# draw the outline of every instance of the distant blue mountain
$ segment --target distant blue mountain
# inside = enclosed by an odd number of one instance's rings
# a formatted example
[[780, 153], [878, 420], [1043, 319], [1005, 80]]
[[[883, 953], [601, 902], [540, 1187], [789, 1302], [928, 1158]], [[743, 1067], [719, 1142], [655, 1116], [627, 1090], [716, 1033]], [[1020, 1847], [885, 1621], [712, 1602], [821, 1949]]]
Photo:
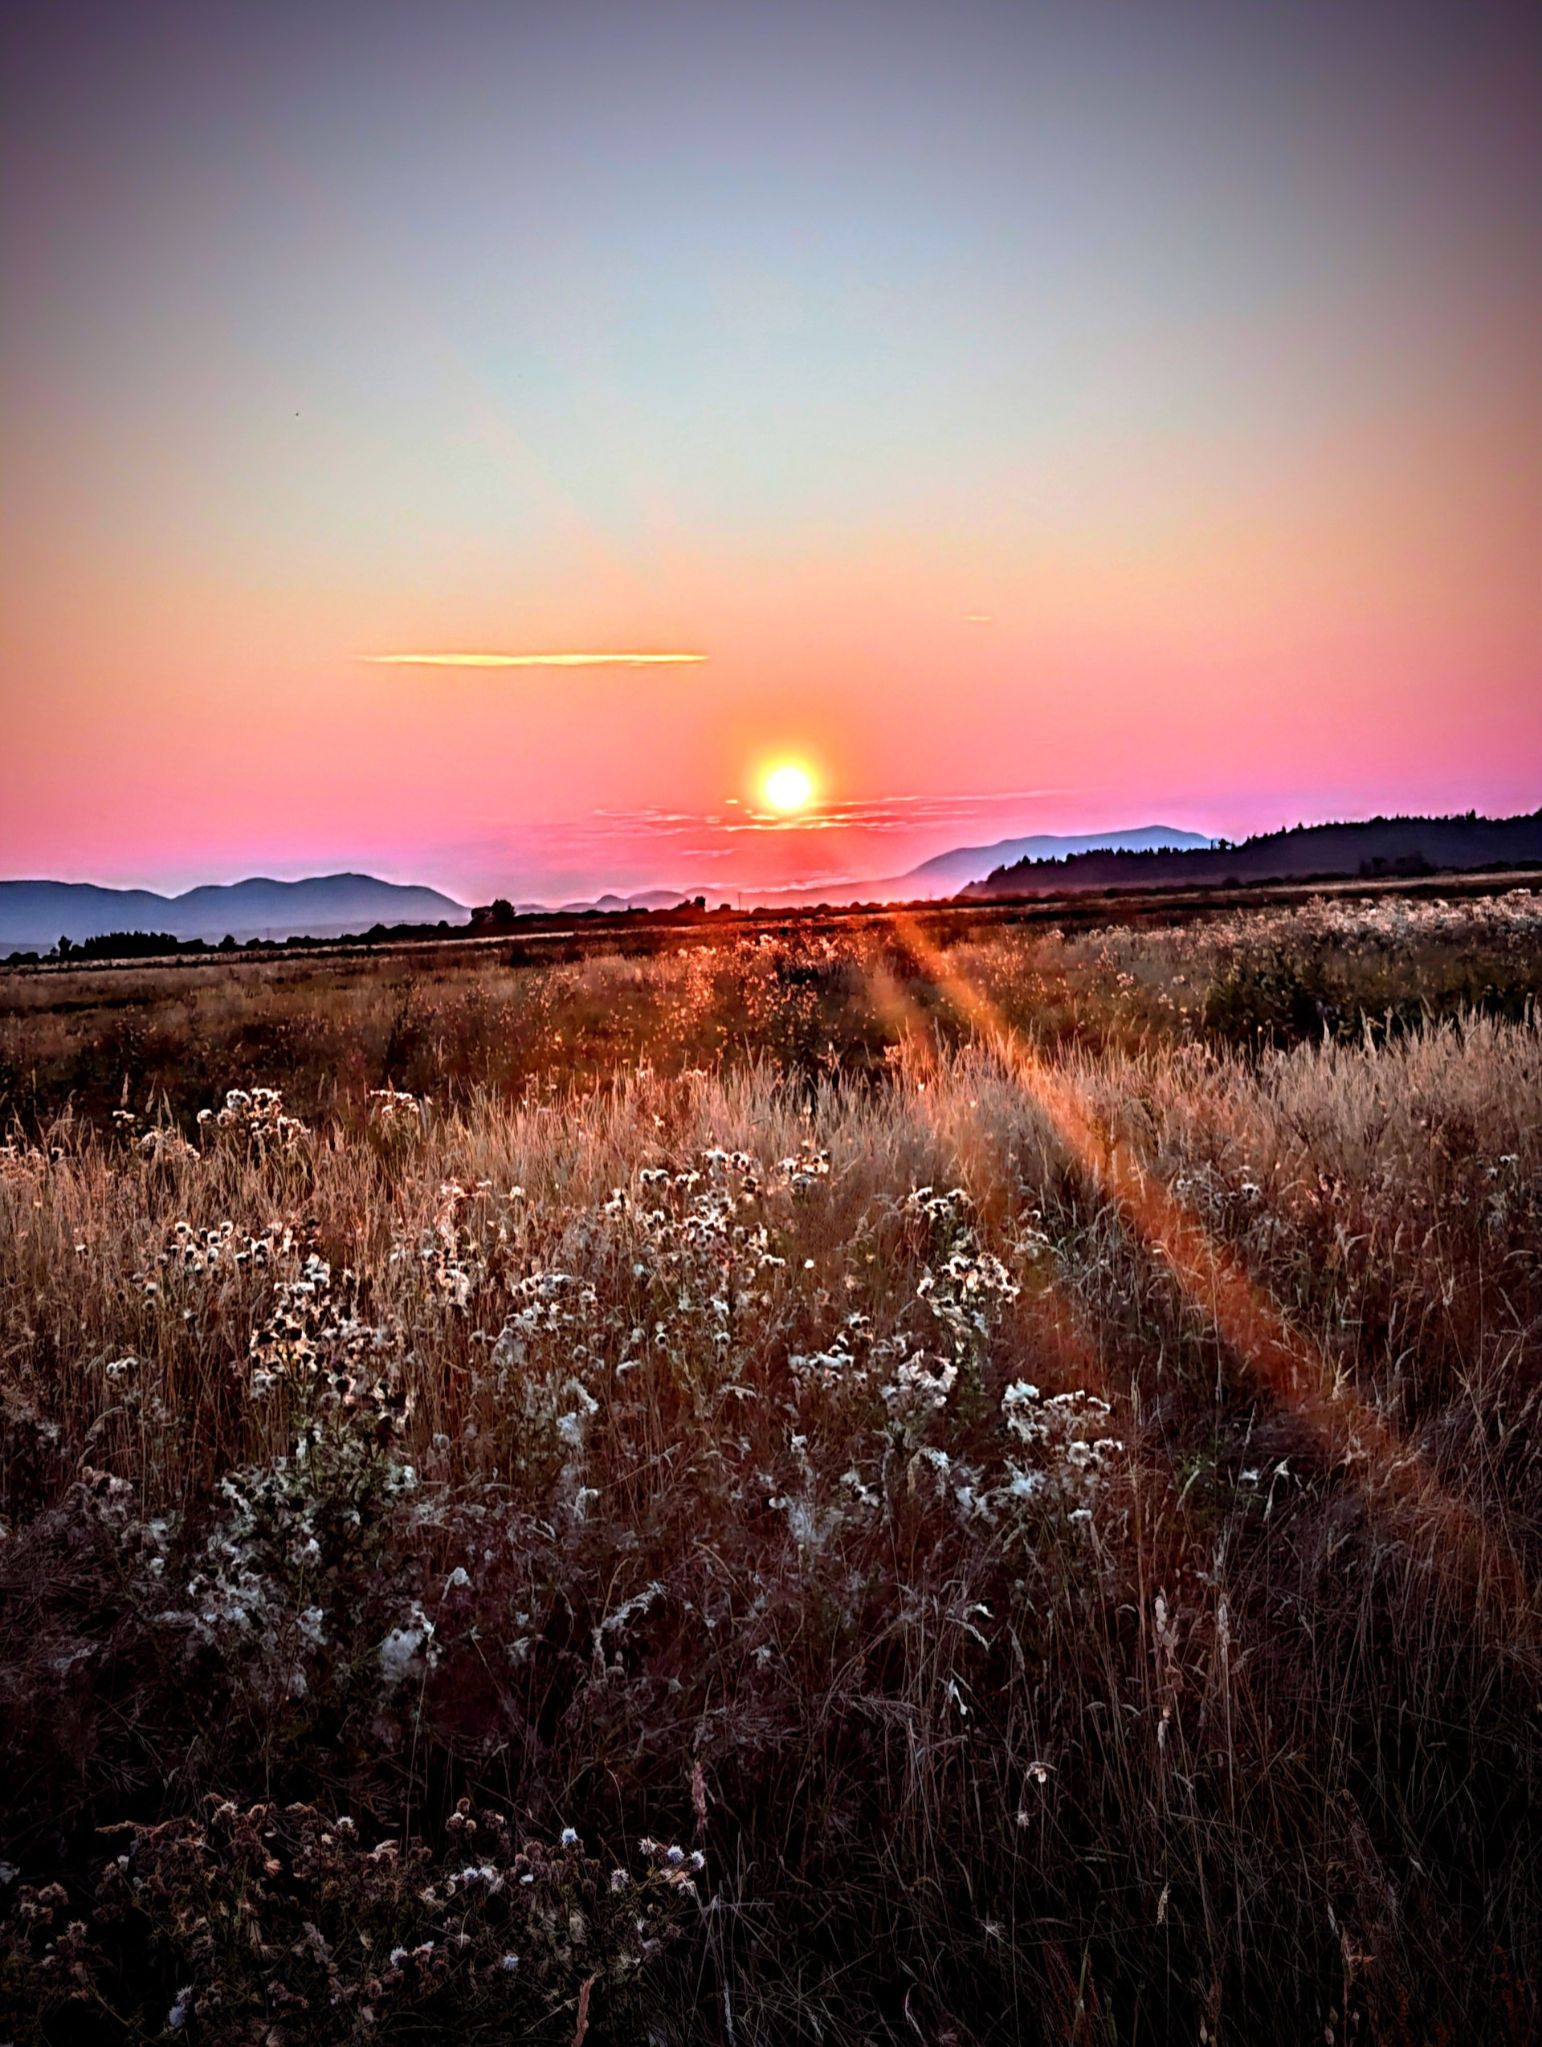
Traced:
[[[75, 943], [110, 933], [146, 932], [216, 942], [228, 933], [240, 941], [301, 936], [328, 938], [363, 932], [373, 925], [467, 923], [467, 906], [431, 888], [385, 882], [369, 875], [348, 873], [287, 881], [258, 877], [227, 885], [204, 885], [171, 897], [152, 891], [43, 880], [0, 881], [0, 958], [12, 951], [49, 951], [62, 935]], [[563, 905], [567, 911], [666, 908], [703, 892], [715, 903], [726, 893], [767, 905], [912, 899], [949, 895], [994, 872], [1026, 860], [1060, 859], [1090, 851], [1163, 852], [1210, 848], [1212, 841], [1193, 833], [1158, 825], [1129, 830], [1071, 835], [1043, 834], [943, 852], [899, 876], [797, 889], [650, 888]], [[520, 910], [539, 910], [537, 902], [520, 902]]]
[[[1124, 830], [1066, 835], [1043, 834], [1006, 840], [988, 846], [957, 848], [944, 852], [899, 875], [827, 882], [805, 887], [729, 887], [727, 894], [740, 897], [746, 906], [788, 907], [912, 901], [954, 895], [1007, 863], [1026, 859], [1062, 858], [1082, 850], [1115, 849], [1178, 851], [1207, 849], [1215, 842], [1201, 835], [1159, 825]], [[725, 893], [720, 883], [711, 888], [684, 891], [685, 895], [705, 892], [713, 903]]]
[[332, 938], [377, 924], [466, 922], [469, 914], [465, 906], [428, 887], [392, 884], [367, 875], [348, 873], [289, 882], [259, 877], [233, 884], [200, 886], [175, 897], [149, 891], [42, 880], [0, 881], [0, 954], [16, 950], [49, 950], [62, 935], [75, 942], [110, 933], [143, 931], [214, 942], [231, 933], [238, 941], [306, 935]]
[[1004, 840], [989, 846], [953, 849], [929, 859], [900, 877], [900, 881], [924, 883], [930, 888], [954, 889], [984, 878], [995, 870], [1026, 860], [1059, 859], [1094, 851], [1169, 851], [1209, 848], [1214, 841], [1200, 834], [1159, 825], [1132, 829], [1070, 835], [1043, 834]]

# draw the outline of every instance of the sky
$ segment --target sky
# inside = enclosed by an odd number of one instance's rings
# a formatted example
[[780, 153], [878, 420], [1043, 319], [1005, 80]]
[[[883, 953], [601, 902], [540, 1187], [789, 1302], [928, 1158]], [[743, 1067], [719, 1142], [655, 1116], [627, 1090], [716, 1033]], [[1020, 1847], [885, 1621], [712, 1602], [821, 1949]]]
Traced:
[[[1225, 834], [1384, 809], [1530, 811], [1542, 801], [1542, 22], [1534, 6], [1158, 0], [1146, 5], [820, 4], [544, 4], [11, 0], [0, 29], [0, 873], [161, 886], [358, 867], [477, 900], [659, 884], [706, 889], [895, 874], [949, 845], [1158, 822]], [[764, 774], [792, 761], [812, 778], [813, 805], [790, 819], [769, 811]], [[696, 658], [542, 666], [522, 657], [589, 654]], [[512, 666], [378, 657], [521, 656]]]

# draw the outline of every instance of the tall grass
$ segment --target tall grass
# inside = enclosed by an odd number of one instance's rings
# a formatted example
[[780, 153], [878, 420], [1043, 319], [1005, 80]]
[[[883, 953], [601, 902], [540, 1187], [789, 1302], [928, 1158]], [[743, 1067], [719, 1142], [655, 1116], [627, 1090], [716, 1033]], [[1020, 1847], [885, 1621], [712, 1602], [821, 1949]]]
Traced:
[[[1501, 966], [1531, 971], [1530, 899], [1404, 933], [1276, 917], [1205, 932], [963, 943], [942, 964], [901, 930], [516, 972], [212, 980], [195, 1039], [182, 976], [145, 980], [142, 1020], [201, 1076], [210, 1043], [268, 1048], [193, 1099], [146, 1097], [132, 1054], [70, 1036], [83, 1010], [37, 1016], [26, 1115], [0, 1159], [0, 1699], [7, 1763], [0, 1995], [16, 2038], [817, 2040], [1526, 2039], [1538, 2016], [1538, 1368], [1542, 1358], [1542, 1037]], [[1267, 951], [1336, 994], [1341, 1015], [1243, 1030], [1211, 996]], [[1466, 986], [1462, 945], [1491, 959], [1488, 1012], [1441, 1015], [1430, 986]], [[1371, 1016], [1403, 945], [1420, 997]], [[80, 1108], [84, 1057], [120, 1113]]]

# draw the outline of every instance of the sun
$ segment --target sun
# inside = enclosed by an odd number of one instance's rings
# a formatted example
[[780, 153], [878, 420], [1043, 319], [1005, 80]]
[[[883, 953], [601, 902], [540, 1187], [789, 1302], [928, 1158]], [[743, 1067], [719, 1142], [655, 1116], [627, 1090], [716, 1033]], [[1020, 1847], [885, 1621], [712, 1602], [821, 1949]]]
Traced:
[[795, 762], [781, 762], [769, 768], [762, 779], [762, 795], [771, 808], [785, 815], [791, 815], [806, 809], [814, 797], [814, 784], [812, 776], [806, 768]]

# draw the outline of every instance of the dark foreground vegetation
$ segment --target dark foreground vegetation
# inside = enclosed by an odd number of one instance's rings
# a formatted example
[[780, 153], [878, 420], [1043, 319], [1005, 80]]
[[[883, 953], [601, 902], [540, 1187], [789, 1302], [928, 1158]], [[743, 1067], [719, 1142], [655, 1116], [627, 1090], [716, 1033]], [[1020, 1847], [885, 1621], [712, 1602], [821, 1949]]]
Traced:
[[1460, 905], [1382, 898], [1079, 936], [892, 917], [514, 967], [507, 948], [15, 975], [0, 986], [0, 1687], [0, 2036], [20, 2042], [649, 2041], [1526, 2041], [1538, 2031], [1542, 1300], [1542, 900], [1523, 893]]

